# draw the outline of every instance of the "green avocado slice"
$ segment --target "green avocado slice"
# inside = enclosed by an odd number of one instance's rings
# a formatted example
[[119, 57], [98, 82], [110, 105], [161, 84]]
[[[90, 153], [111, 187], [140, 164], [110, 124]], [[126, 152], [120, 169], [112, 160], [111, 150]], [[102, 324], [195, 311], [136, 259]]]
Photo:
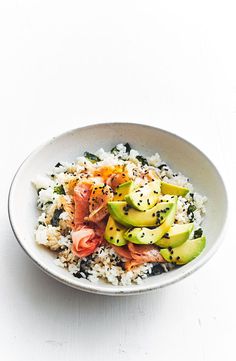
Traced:
[[156, 242], [157, 245], [164, 248], [171, 247], [175, 247], [179, 246], [185, 242], [189, 237], [192, 231], [194, 226], [192, 222], [187, 224], [175, 224], [171, 227], [170, 227], [168, 231], [160, 240]]
[[143, 211], [149, 209], [151, 209], [158, 201], [159, 193], [160, 195], [161, 181], [158, 179], [153, 180], [153, 181], [146, 183], [125, 196], [125, 199], [128, 204], [133, 207], [139, 210]]
[[160, 252], [163, 257], [167, 262], [171, 262], [176, 264], [178, 265], [182, 265], [187, 263], [191, 261], [195, 258], [201, 253], [205, 246], [206, 242], [206, 238], [207, 237], [203, 236], [202, 237], [195, 239], [189, 239], [181, 245], [175, 248], [165, 248], [160, 250]]
[[114, 201], [120, 201], [124, 200], [126, 195], [132, 191], [134, 187], [134, 185], [133, 181], [131, 181], [123, 183], [116, 188], [114, 194]]
[[117, 246], [122, 246], [127, 244], [127, 242], [124, 238], [124, 234], [127, 229], [123, 226], [119, 224], [110, 216], [107, 223], [104, 235], [104, 237], [106, 240], [108, 242]]
[[189, 191], [189, 189], [184, 187], [183, 187], [168, 183], [162, 181], [161, 184], [161, 193], [164, 194], [170, 194], [179, 196], [183, 196], [184, 197]]
[[163, 223], [158, 227], [152, 229], [146, 228], [136, 228], [130, 229], [124, 234], [124, 238], [128, 241], [137, 244], [150, 244], [157, 243], [164, 235], [167, 232], [174, 222], [177, 205], [177, 197], [174, 197], [173, 202], [175, 203], [171, 203], [171, 209], [168, 214]]
[[108, 210], [111, 216], [119, 223], [123, 225], [128, 227], [132, 226], [137, 227], [154, 227], [163, 223], [169, 214], [173, 207], [174, 203], [168, 201], [159, 203], [152, 208], [146, 211], [140, 211], [130, 207], [125, 201], [114, 201], [112, 202], [108, 202]]

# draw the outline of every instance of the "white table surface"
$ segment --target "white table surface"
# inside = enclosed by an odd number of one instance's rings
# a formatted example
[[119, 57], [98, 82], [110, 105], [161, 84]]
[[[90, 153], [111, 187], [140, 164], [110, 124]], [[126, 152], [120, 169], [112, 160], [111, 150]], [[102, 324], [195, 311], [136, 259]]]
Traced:
[[[236, 173], [235, 148], [236, 96], [235, 1], [137, 1], [94, 1], [63, 1], [1, 0], [0, 5], [0, 140], [1, 162], [0, 211], [0, 239], [1, 243], [0, 262], [0, 359], [5, 361], [78, 360], [163, 360], [202, 361], [235, 359], [236, 300], [235, 261], [236, 248], [235, 229], [235, 181]], [[7, 196], [10, 182], [19, 164], [33, 148], [49, 138], [68, 129], [88, 124], [109, 121], [141, 122], [165, 128], [187, 138], [207, 153], [223, 173], [230, 195], [230, 215], [223, 244], [211, 261], [195, 274], [175, 285], [146, 295], [120, 298], [103, 297], [76, 291], [57, 282], [38, 269], [21, 250], [12, 234], [7, 215]]]

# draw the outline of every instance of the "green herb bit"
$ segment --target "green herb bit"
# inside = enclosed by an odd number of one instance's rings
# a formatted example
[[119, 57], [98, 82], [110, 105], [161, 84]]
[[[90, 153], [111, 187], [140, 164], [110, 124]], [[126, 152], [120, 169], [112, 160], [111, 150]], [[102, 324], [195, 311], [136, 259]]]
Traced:
[[187, 214], [190, 215], [192, 213], [197, 209], [195, 205], [191, 204], [190, 204], [187, 210]]
[[157, 168], [161, 170], [163, 169], [161, 168], [167, 167], [167, 164], [165, 163], [162, 164], [157, 167]]
[[124, 145], [126, 149], [126, 151], [129, 155], [130, 154], [131, 148], [130, 144], [129, 143], [125, 143]]
[[91, 153], [87, 152], [84, 152], [84, 157], [86, 157], [91, 163], [95, 163], [101, 161], [101, 159], [95, 155]]
[[203, 232], [202, 228], [200, 228], [194, 231], [194, 239], [199, 238], [202, 236]]
[[54, 189], [54, 193], [56, 193], [60, 195], [66, 195], [66, 193], [64, 189], [63, 185], [58, 185], [60, 186], [55, 186]]
[[38, 196], [40, 192], [40, 191], [46, 188], [39, 188], [37, 191]]
[[119, 152], [118, 148], [116, 147], [118, 146], [116, 146], [112, 148], [110, 152], [115, 155], [117, 155]]
[[53, 216], [51, 220], [51, 225], [55, 227], [57, 227], [59, 224], [59, 218], [61, 214], [63, 211], [63, 209], [55, 209]]
[[142, 166], [147, 165], [148, 165], [148, 163], [147, 159], [140, 155], [139, 155], [135, 157], [137, 158], [136, 159], [141, 162]]

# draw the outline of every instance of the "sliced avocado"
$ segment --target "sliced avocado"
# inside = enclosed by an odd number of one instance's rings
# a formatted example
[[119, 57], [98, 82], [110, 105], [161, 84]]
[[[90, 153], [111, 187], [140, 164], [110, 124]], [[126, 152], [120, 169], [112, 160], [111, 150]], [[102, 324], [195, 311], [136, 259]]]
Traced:
[[126, 202], [131, 206], [139, 210], [144, 211], [148, 209], [150, 209], [157, 203], [159, 194], [160, 194], [161, 181], [158, 179], [153, 180], [153, 181], [146, 183], [142, 186], [136, 189], [127, 195], [125, 197]]
[[133, 181], [128, 181], [130, 182], [126, 182], [120, 185], [115, 189], [114, 196], [114, 201], [120, 201], [124, 200], [126, 195], [132, 191], [134, 187], [134, 185]]
[[[169, 205], [171, 204], [172, 205], [170, 210], [163, 223], [158, 227], [152, 229], [144, 228], [134, 228], [127, 231], [124, 236], [126, 240], [127, 240], [133, 243], [140, 244], [152, 244], [158, 242], [164, 235], [167, 232], [174, 222], [177, 205], [177, 197], [175, 196], [173, 200], [173, 203], [169, 203]], [[158, 204], [162, 204], [164, 203], [160, 203]]]
[[132, 226], [143, 227], [151, 227], [159, 225], [164, 222], [173, 207], [174, 203], [170, 202], [165, 202], [159, 203], [151, 209], [144, 211], [139, 211], [135, 209], [130, 207], [125, 201], [114, 201], [112, 202], [108, 202], [108, 210], [111, 216], [119, 223], [124, 225], [128, 227]]
[[184, 197], [189, 191], [189, 189], [185, 187], [183, 187], [168, 183], [164, 182], [161, 182], [161, 190], [162, 194], [170, 194], [179, 196], [183, 196]]
[[168, 232], [164, 234], [163, 238], [156, 242], [157, 245], [164, 248], [169, 247], [175, 247], [179, 246], [185, 242], [189, 237], [192, 231], [194, 226], [192, 222], [187, 224], [175, 224], [171, 227], [169, 228]]
[[202, 237], [194, 239], [190, 239], [185, 242], [181, 245], [177, 247], [172, 249], [171, 247], [169, 248], [161, 249], [160, 252], [164, 259], [168, 262], [172, 262], [178, 264], [176, 265], [181, 265], [185, 264], [189, 262], [195, 258], [201, 253], [205, 246], [206, 242], [206, 238], [207, 237], [203, 236]]
[[117, 246], [122, 246], [127, 244], [127, 242], [124, 238], [124, 234], [127, 229], [123, 226], [119, 224], [110, 216], [107, 223], [104, 235], [104, 237], [106, 240], [108, 242]]

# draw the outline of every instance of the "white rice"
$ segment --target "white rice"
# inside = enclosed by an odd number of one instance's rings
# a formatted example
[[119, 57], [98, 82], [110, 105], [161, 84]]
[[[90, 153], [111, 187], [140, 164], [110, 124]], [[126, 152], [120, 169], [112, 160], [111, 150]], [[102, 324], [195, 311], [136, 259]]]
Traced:
[[[175, 223], [182, 224], [193, 222], [195, 231], [200, 227], [206, 212], [205, 205], [208, 199], [194, 191], [193, 186], [188, 178], [179, 172], [174, 171], [167, 165], [162, 160], [159, 154], [157, 153], [147, 158], [149, 165], [142, 166], [137, 157], [140, 153], [132, 148], [128, 154], [125, 144], [118, 144], [115, 148], [115, 154], [105, 151], [102, 147], [94, 154], [101, 159], [98, 163], [92, 164], [88, 159], [83, 156], [78, 157], [73, 163], [61, 162], [54, 166], [47, 176], [38, 175], [33, 182], [38, 192], [37, 206], [40, 211], [37, 228], [35, 231], [35, 239], [38, 244], [45, 246], [56, 253], [55, 263], [59, 266], [65, 268], [76, 277], [81, 278], [85, 278], [92, 282], [98, 282], [101, 280], [108, 282], [114, 285], [129, 285], [133, 283], [139, 284], [144, 279], [153, 274], [165, 272], [174, 267], [172, 264], [160, 264], [156, 273], [153, 272], [155, 265], [151, 263], [147, 263], [133, 268], [129, 271], [125, 271], [122, 266], [123, 261], [110, 246], [100, 246], [93, 254], [86, 258], [80, 259], [72, 253], [71, 248], [72, 244], [71, 235], [66, 226], [67, 222], [71, 219], [71, 214], [65, 210], [60, 213], [57, 226], [53, 226], [48, 220], [52, 219], [55, 210], [61, 202], [65, 202], [69, 205], [72, 201], [72, 197], [67, 194], [57, 194], [54, 187], [62, 187], [66, 191], [68, 182], [78, 177], [83, 170], [95, 167], [117, 165], [125, 165], [128, 173], [130, 177], [144, 170], [151, 169], [164, 181], [170, 183], [180, 186], [189, 188], [189, 193], [184, 197], [178, 196], [177, 209], [175, 219]], [[189, 205], [194, 207], [194, 211], [189, 213]]]

